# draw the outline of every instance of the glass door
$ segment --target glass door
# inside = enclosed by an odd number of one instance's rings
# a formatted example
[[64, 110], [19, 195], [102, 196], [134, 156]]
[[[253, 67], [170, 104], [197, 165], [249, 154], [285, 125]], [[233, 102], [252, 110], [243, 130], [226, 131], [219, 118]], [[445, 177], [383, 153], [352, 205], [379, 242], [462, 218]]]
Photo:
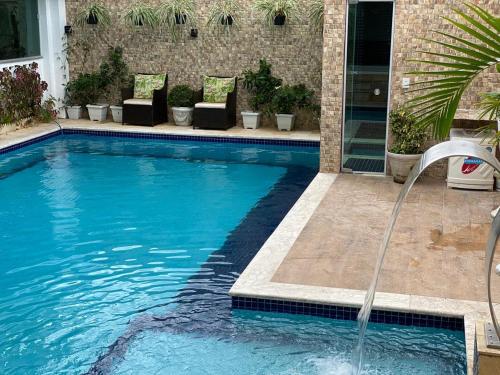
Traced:
[[387, 115], [390, 69], [392, 31], [393, 3], [388, 1], [350, 1], [348, 8], [348, 21], [345, 75], [344, 125], [343, 138], [343, 171], [374, 173], [385, 173], [385, 162], [387, 130]]

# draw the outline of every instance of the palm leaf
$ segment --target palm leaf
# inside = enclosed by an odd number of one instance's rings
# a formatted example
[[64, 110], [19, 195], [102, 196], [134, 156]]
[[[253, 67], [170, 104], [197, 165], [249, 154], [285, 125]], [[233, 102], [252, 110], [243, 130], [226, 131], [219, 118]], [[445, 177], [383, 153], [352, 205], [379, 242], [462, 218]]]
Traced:
[[439, 49], [446, 48], [447, 52], [420, 51], [420, 53], [427, 55], [428, 59], [413, 59], [409, 61], [422, 64], [423, 68], [408, 73], [411, 74], [427, 78], [414, 84], [414, 89], [410, 91], [418, 94], [413, 99], [409, 100], [408, 105], [416, 119], [416, 125], [421, 126], [432, 127], [433, 135], [439, 140], [447, 137], [462, 96], [475, 77], [488, 68], [495, 65], [499, 66], [500, 58], [500, 19], [495, 17], [486, 10], [472, 3], [465, 3], [467, 13], [459, 9], [452, 9], [457, 16], [457, 20], [447, 17], [442, 18], [454, 27], [455, 33], [436, 31], [434, 32], [445, 40], [424, 39]]

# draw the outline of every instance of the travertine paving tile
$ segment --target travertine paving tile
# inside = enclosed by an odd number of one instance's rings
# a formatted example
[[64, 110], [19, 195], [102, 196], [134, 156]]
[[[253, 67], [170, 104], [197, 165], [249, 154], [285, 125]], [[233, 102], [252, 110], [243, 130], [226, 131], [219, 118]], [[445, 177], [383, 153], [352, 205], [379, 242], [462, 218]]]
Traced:
[[[382, 292], [464, 300], [487, 301], [484, 276], [484, 251], [490, 223], [490, 211], [500, 204], [500, 194], [493, 192], [478, 192], [447, 189], [445, 182], [439, 179], [423, 178], [416, 184], [401, 212], [386, 258], [378, 290]], [[362, 290], [366, 290], [370, 282], [377, 254], [388, 219], [401, 187], [389, 178], [354, 175], [339, 175], [273, 277], [271, 282]], [[500, 303], [500, 288], [496, 288], [494, 299]]]

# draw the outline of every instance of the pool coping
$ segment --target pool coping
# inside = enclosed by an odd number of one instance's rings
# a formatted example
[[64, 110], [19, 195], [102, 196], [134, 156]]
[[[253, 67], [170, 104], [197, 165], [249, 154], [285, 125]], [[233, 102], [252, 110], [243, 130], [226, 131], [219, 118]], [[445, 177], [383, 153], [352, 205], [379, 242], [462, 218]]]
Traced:
[[[296, 313], [305, 313], [309, 315], [328, 316], [352, 320], [357, 310], [362, 306], [366, 292], [361, 290], [335, 288], [281, 283], [270, 281], [309, 220], [336, 179], [338, 175], [319, 173], [250, 263], [230, 290], [234, 308], [248, 308], [253, 310], [276, 311]], [[446, 323], [446, 318], [463, 320], [463, 326], [465, 334], [468, 374], [473, 374], [475, 343], [475, 321], [487, 319], [489, 315], [487, 302], [482, 302], [390, 293], [377, 292], [374, 304], [375, 315], [382, 312], [379, 318], [375, 317], [373, 321], [401, 324], [405, 324], [403, 315], [416, 316], [421, 315], [425, 318], [439, 318]], [[398, 313], [402, 313], [403, 321], [399, 318]], [[500, 304], [495, 304], [497, 310]], [[390, 313], [397, 313], [393, 317]]]

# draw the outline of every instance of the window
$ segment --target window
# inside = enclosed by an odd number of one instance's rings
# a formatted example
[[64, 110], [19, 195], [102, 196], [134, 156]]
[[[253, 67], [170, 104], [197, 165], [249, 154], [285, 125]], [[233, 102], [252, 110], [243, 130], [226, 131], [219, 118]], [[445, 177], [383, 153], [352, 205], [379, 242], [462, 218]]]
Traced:
[[38, 20], [38, 11], [37, 0], [0, 0], [0, 60], [13, 59], [40, 55], [40, 44]]

